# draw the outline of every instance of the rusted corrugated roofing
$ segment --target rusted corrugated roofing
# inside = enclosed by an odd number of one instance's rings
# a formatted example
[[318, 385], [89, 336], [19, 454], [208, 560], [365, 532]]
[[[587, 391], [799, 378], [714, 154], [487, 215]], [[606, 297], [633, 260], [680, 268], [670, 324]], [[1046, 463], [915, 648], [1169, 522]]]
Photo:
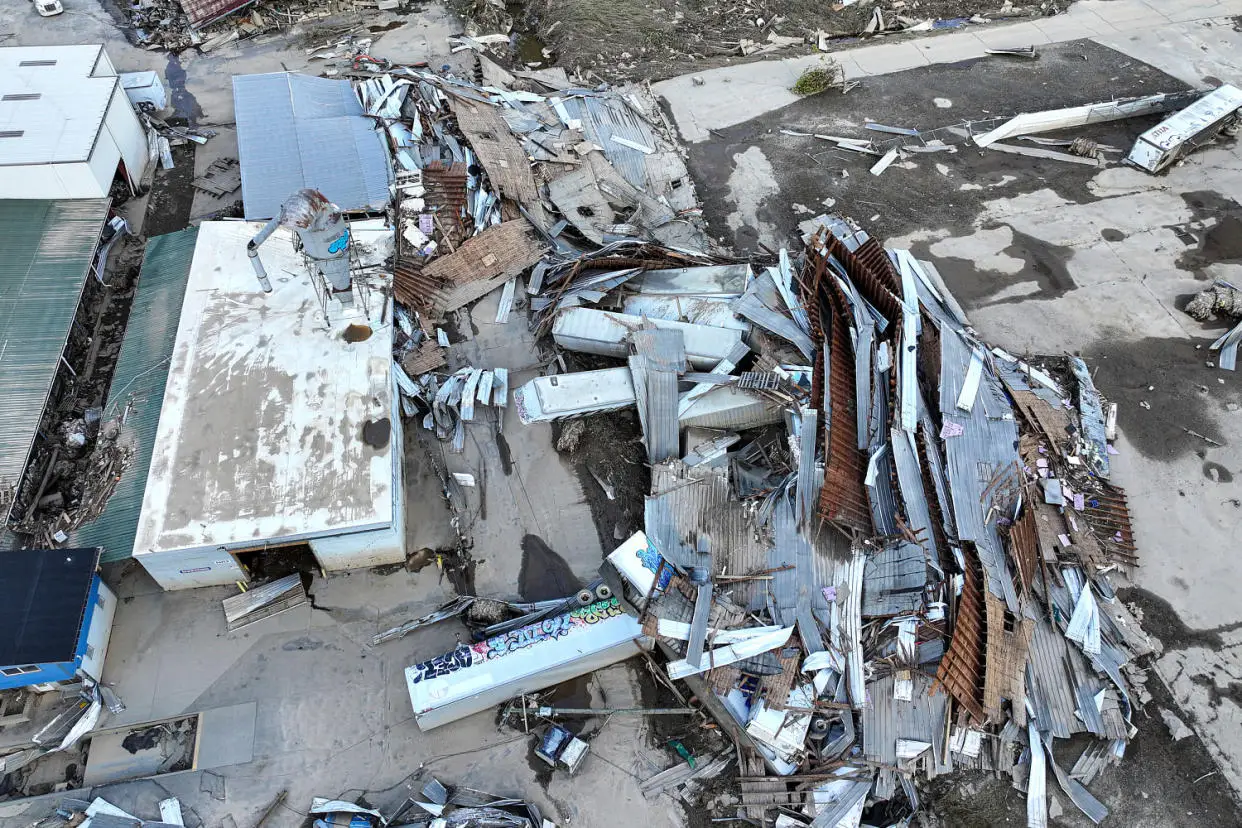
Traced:
[[467, 139], [492, 183], [502, 196], [524, 204], [539, 199], [529, 159], [504, 120], [493, 106], [451, 97], [450, 101], [460, 129]]
[[936, 678], [954, 697], [957, 702], [980, 724], [986, 719], [982, 703], [985, 642], [986, 635], [981, 566], [973, 549], [969, 545], [963, 550], [966, 563], [962, 590], [956, 610], [951, 644], [940, 664]]
[[855, 363], [844, 303], [834, 280], [826, 275], [826, 262], [820, 254], [810, 252], [813, 274], [809, 279], [814, 299], [803, 304], [818, 309], [827, 307], [829, 316], [823, 320], [821, 309], [811, 313], [813, 325], [820, 326], [812, 334], [830, 339], [826, 364], [821, 350], [816, 359], [816, 374], [822, 377], [819, 387], [826, 383], [831, 415], [825, 418], [825, 478], [819, 501], [819, 513], [826, 519], [840, 523], [867, 534], [873, 531], [871, 511], [864, 487], [866, 463], [858, 448], [857, 421], [855, 409]]
[[224, 16], [251, 4], [255, 0], [180, 0], [180, 4], [192, 28], [200, 28]]

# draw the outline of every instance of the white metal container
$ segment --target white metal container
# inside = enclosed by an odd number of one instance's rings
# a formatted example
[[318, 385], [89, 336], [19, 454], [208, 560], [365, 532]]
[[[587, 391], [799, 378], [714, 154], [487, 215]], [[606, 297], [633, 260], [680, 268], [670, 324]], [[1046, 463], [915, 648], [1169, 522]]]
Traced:
[[1222, 128], [1242, 107], [1242, 90], [1230, 85], [1222, 85], [1187, 107], [1175, 113], [1139, 137], [1127, 158], [1127, 162], [1151, 172], [1159, 172]]

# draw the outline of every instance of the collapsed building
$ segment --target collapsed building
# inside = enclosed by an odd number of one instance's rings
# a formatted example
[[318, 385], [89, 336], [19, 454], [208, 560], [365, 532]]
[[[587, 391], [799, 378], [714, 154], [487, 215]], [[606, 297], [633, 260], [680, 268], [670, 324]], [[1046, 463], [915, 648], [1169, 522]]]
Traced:
[[[981, 340], [931, 263], [883, 246], [845, 216], [821, 216], [805, 225], [805, 250], [740, 260], [711, 249], [684, 166], [642, 90], [577, 89], [561, 71], [508, 73], [480, 56], [472, 79], [402, 65], [366, 76], [347, 91], [272, 75], [278, 95], [331, 94], [344, 118], [370, 118], [391, 162], [391, 197], [383, 218], [346, 217], [331, 195], [312, 191], [246, 212], [271, 222], [215, 222], [151, 244], [148, 318], [165, 318], [161, 330], [129, 332], [136, 353], [155, 351], [165, 370], [142, 370], [123, 355], [108, 410], [136, 440], [135, 459], [99, 523], [167, 589], [253, 580], [259, 588], [225, 601], [226, 624], [299, 591], [262, 569], [266, 555], [289, 553], [329, 570], [404, 561], [404, 428], [451, 457], [476, 424], [497, 428], [507, 412], [526, 424], [634, 408], [651, 472], [641, 531], [622, 543], [579, 594], [531, 604], [465, 597], [374, 638], [377, 645], [436, 621], [466, 616], [474, 640], [409, 666], [404, 679], [418, 725], [430, 729], [527, 694], [644, 652], [659, 653], [664, 686], [685, 686], [737, 746], [703, 768], [736, 767], [741, 804], [731, 816], [780, 825], [859, 826], [865, 811], [896, 825], [921, 810], [924, 780], [966, 767], [1008, 774], [1027, 792], [1030, 824], [1046, 824], [1049, 775], [1094, 822], [1106, 813], [1084, 786], [1125, 752], [1142, 675], [1133, 663], [1152, 649], [1107, 577], [1138, 563], [1124, 495], [1109, 479], [1115, 416], [1080, 359], [1009, 354]], [[510, 388], [510, 366], [462, 364], [445, 331], [452, 313], [498, 291], [497, 323], [521, 309], [553, 354], [528, 382]], [[461, 496], [474, 477], [437, 468], [459, 535], [458, 556], [470, 554]], [[317, 188], [324, 158], [302, 155], [289, 186]], [[1068, 770], [1058, 741], [1084, 733], [1097, 737]], [[246, 193], [264, 191], [255, 157], [242, 159]], [[569, 371], [563, 353], [580, 352], [611, 367]], [[376, 209], [363, 186], [358, 211]]]

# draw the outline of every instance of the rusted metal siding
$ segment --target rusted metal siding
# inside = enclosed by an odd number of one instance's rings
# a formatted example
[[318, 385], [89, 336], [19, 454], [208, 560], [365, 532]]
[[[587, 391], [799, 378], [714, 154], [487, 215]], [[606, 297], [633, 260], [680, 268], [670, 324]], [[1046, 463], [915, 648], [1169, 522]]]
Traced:
[[986, 637], [982, 568], [972, 545], [967, 544], [963, 552], [967, 564], [962, 591], [956, 610], [951, 643], [939, 667], [937, 678], [964, 710], [978, 722], [983, 722], [986, 718], [983, 706], [983, 678]]

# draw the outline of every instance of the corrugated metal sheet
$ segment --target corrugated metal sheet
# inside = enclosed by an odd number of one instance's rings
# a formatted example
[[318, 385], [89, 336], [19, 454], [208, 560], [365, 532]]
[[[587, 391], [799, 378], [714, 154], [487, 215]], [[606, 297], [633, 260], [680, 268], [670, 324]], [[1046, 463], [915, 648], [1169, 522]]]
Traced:
[[[79, 303], [110, 202], [106, 199], [63, 201], [0, 201], [0, 352], [0, 387], [5, 403], [0, 414], [0, 484], [16, 486], [20, 483]], [[10, 506], [1, 509], [6, 520]]]
[[103, 547], [103, 562], [131, 557], [155, 441], [171, 357], [177, 334], [187, 281], [198, 233], [197, 227], [149, 239], [106, 406], [106, 419], [120, 418], [122, 425], [119, 441], [134, 452], [100, 518], [81, 527], [72, 538], [75, 544]]
[[996, 518], [1010, 510], [1018, 495], [1020, 461], [1017, 452], [1018, 432], [1011, 408], [997, 379], [988, 365], [984, 366], [977, 398], [969, 414], [956, 407], [973, 351], [959, 334], [946, 330], [942, 336], [942, 377], [940, 406], [944, 422], [962, 426], [963, 434], [945, 439], [947, 469], [959, 538], [974, 541], [985, 573], [989, 591], [1005, 598], [1009, 611], [1017, 613], [1017, 598], [997, 529]]
[[945, 694], [933, 692], [933, 679], [916, 670], [912, 677], [914, 688], [911, 702], [894, 700], [894, 676], [890, 675], [868, 683], [867, 690], [871, 705], [863, 710], [863, 753], [866, 760], [889, 765], [897, 764], [896, 743], [899, 738], [937, 744], [943, 739], [942, 728], [947, 700]]
[[1067, 738], [1085, 728], [1076, 716], [1077, 700], [1067, 674], [1066, 666], [1068, 659], [1075, 656], [1062, 634], [1044, 617], [1035, 621], [1029, 646], [1029, 658], [1026, 681], [1027, 698], [1032, 704], [1034, 716], [1040, 728], [1059, 738]]
[[251, 4], [255, 0], [180, 0], [181, 5], [192, 28], [200, 28], [224, 16]]
[[316, 188], [344, 211], [378, 211], [387, 207], [392, 174], [386, 140], [373, 121], [363, 116], [363, 110], [349, 82], [285, 73], [233, 76], [234, 103], [245, 219], [262, 220], [277, 215], [283, 202], [300, 188]]
[[864, 571], [862, 612], [865, 617], [885, 617], [920, 611], [923, 606], [924, 590], [927, 580], [926, 552], [919, 545], [903, 541], [887, 545], [877, 553], [868, 557]]
[[600, 97], [587, 96], [571, 98], [563, 102], [572, 119], [580, 119], [587, 139], [600, 146], [608, 160], [629, 183], [642, 190], [649, 190], [647, 167], [648, 154], [612, 140], [613, 135], [656, 151], [661, 148], [649, 124], [617, 96]]
[[[644, 329], [633, 333], [630, 338], [637, 355], [631, 358], [631, 365], [637, 362], [643, 364], [634, 373], [634, 387], [638, 400], [649, 462], [657, 463], [678, 455], [680, 447], [680, 431], [678, 419], [678, 374], [685, 369], [684, 336], [679, 330]], [[639, 391], [639, 385], [645, 385], [644, 393]]]
[[795, 345], [808, 360], [813, 359], [814, 347], [809, 336], [800, 329], [796, 323], [782, 312], [785, 305], [770, 274], [764, 271], [746, 288], [746, 293], [732, 304], [732, 311]]

